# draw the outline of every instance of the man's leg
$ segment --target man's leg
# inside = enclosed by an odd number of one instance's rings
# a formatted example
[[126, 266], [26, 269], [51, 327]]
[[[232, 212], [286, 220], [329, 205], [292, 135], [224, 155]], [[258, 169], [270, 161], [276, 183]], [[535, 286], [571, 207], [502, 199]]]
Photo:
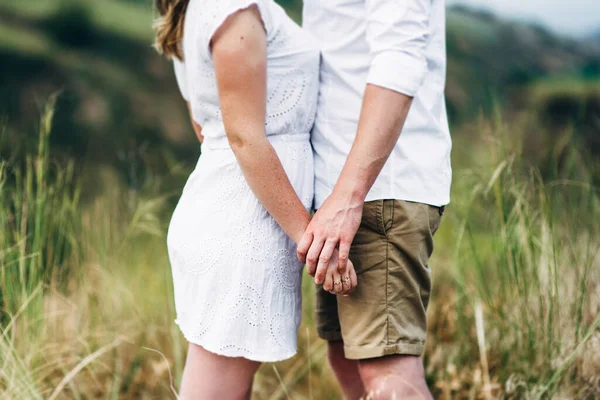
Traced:
[[337, 300], [336, 296], [324, 290], [321, 286], [316, 286], [316, 318], [317, 330], [320, 337], [328, 342], [328, 359], [331, 367], [339, 383], [344, 394], [345, 399], [350, 400], [359, 400], [365, 393], [360, 374], [358, 361], [346, 359], [344, 352], [344, 347], [341, 335], [341, 331], [337, 308]]
[[330, 341], [328, 344], [328, 359], [331, 366], [341, 387], [346, 400], [358, 400], [364, 395], [365, 390], [359, 369], [359, 361], [346, 359], [344, 354], [343, 343], [342, 341]]
[[361, 224], [353, 242], [350, 257], [356, 269], [359, 283], [354, 293], [347, 297], [337, 296], [337, 307], [346, 358], [359, 360], [359, 370], [368, 399], [433, 399], [426, 384], [421, 356], [424, 349], [427, 327], [426, 314], [431, 286], [431, 273], [427, 262], [433, 251], [433, 236], [440, 223], [442, 209], [423, 204], [394, 200], [380, 200], [365, 203]]
[[434, 400], [426, 384], [422, 358], [418, 356], [393, 355], [372, 359], [364, 360], [360, 361], [360, 372], [367, 394], [367, 399], [372, 400], [404, 399], [405, 400]]

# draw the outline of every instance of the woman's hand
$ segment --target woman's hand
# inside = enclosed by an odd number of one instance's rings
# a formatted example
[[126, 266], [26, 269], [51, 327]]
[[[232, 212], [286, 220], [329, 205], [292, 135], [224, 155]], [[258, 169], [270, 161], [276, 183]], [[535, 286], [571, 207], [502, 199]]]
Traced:
[[355, 269], [351, 260], [348, 260], [347, 266], [344, 272], [340, 272], [338, 264], [339, 260], [338, 253], [337, 255], [338, 250], [336, 249], [332, 258], [327, 267], [327, 271], [325, 273], [325, 278], [323, 284], [323, 289], [335, 295], [339, 294], [346, 295], [350, 295], [355, 289], [358, 283]]

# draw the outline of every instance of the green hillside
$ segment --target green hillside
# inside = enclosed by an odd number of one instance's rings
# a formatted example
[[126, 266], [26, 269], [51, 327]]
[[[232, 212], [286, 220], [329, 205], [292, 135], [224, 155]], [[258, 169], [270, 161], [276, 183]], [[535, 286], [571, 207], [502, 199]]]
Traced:
[[536, 81], [550, 77], [566, 77], [600, 80], [600, 51], [584, 42], [580, 42], [559, 37], [539, 26], [504, 21], [484, 12], [476, 12], [465, 8], [455, 7], [448, 12], [448, 31], [447, 35], [448, 65], [447, 95], [452, 112], [458, 116], [469, 115], [480, 106], [489, 110], [490, 100], [497, 98], [510, 104], [515, 89], [521, 89]]
[[[89, 163], [115, 166], [131, 175], [131, 163], [164, 169], [165, 152], [192, 163], [198, 153], [181, 98], [177, 91], [170, 64], [153, 52], [151, 24], [153, 13], [150, 2], [141, 0], [106, 0], [99, 2], [88, 0], [0, 0], [0, 112], [7, 119], [8, 131], [0, 144], [0, 151], [18, 156], [20, 148], [26, 147], [22, 132], [35, 132], [31, 117], [39, 112], [40, 106], [51, 93], [60, 91], [52, 144], [54, 150], [85, 159]], [[597, 111], [598, 101], [597, 83], [600, 78], [600, 50], [588, 44], [560, 38], [538, 27], [502, 21], [491, 15], [462, 8], [452, 8], [448, 14], [448, 73], [447, 96], [451, 119], [454, 124], [467, 122], [482, 112], [490, 114], [495, 103], [505, 104], [509, 112], [530, 109], [546, 118], [545, 112], [557, 108], [551, 99], [562, 94], [553, 81], [583, 82], [589, 97], [583, 104], [567, 104], [559, 111], [567, 113], [566, 118], [587, 127], [584, 131], [595, 129], [594, 121], [585, 119]], [[296, 19], [300, 18], [299, 1], [281, 1]], [[128, 176], [133, 185], [136, 178]], [[590, 110], [582, 113], [581, 106]]]
[[[51, 93], [60, 91], [53, 142], [54, 148], [79, 157], [84, 155], [90, 161], [118, 165], [124, 161], [123, 157], [145, 157], [158, 158], [157, 150], [166, 148], [191, 159], [194, 151], [186, 150], [188, 127], [184, 107], [174, 85], [170, 65], [155, 54], [150, 46], [152, 11], [150, 6], [111, 1], [38, 1], [20, 2], [4, 0], [0, 5], [0, 53], [3, 61], [0, 67], [0, 115], [7, 115], [9, 131], [27, 132], [35, 130], [29, 116], [39, 114], [39, 107]], [[145, 143], [144, 154], [140, 154], [141, 143]], [[18, 143], [22, 145], [24, 138], [20, 135]]]

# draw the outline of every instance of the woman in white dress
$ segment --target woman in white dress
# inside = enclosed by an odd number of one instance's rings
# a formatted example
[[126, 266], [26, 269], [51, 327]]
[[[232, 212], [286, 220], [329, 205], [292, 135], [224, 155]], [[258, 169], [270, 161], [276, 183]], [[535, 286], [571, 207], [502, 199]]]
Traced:
[[[261, 362], [272, 362], [292, 357], [296, 351], [297, 331], [301, 316], [301, 265], [296, 257], [296, 245], [309, 223], [313, 192], [313, 161], [309, 135], [316, 111], [320, 54], [315, 41], [289, 18], [273, 0], [157, 0], [157, 8], [161, 16], [156, 25], [158, 50], [174, 59], [176, 76], [182, 95], [188, 103], [193, 125], [202, 146], [202, 154], [184, 189], [171, 221], [167, 240], [174, 282], [177, 323], [190, 343], [181, 386], [181, 396], [185, 399], [246, 398], [250, 395], [253, 377]], [[327, 270], [325, 287], [334, 293], [349, 294], [357, 284], [353, 266], [339, 272], [334, 256]]]

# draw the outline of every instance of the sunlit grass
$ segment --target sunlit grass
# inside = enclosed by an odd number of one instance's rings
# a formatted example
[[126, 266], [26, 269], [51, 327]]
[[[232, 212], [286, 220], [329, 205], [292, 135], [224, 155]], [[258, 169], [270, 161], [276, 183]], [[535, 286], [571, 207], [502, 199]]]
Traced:
[[557, 77], [539, 80], [532, 86], [532, 95], [535, 97], [539, 97], [544, 98], [556, 92], [565, 94], [578, 95], [594, 94], [598, 96], [600, 92], [600, 78], [593, 79], [591, 78], [586, 79], [578, 77], [566, 76], [564, 77]]
[[[574, 149], [553, 176], [542, 176], [523, 153], [520, 138], [527, 133], [525, 126], [504, 125], [500, 117], [495, 121], [481, 121], [476, 140], [466, 132], [455, 135], [456, 162], [453, 200], [437, 238], [435, 256], [431, 263], [434, 273], [434, 291], [426, 356], [427, 378], [437, 398], [585, 398], [599, 391], [600, 318], [600, 209], [598, 188], [590, 184], [589, 159]], [[162, 177], [149, 177], [134, 191], [109, 171], [78, 175], [73, 163], [57, 163], [50, 154], [48, 144], [53, 110], [51, 102], [40, 123], [39, 147], [22, 163], [4, 158], [0, 163], [0, 307], [0, 399], [175, 398], [170, 385], [178, 385], [187, 346], [175, 324], [171, 279], [164, 238], [171, 209], [179, 192], [168, 190]], [[257, 377], [253, 396], [258, 399], [330, 399], [340, 396], [332, 374], [326, 363], [325, 344], [316, 338], [313, 317], [313, 288], [308, 278], [303, 282], [304, 316], [300, 332], [298, 356], [283, 363], [263, 365]], [[102, 194], [84, 202], [80, 200], [81, 182], [92, 178]], [[183, 179], [188, 168], [173, 164], [168, 179]]]

